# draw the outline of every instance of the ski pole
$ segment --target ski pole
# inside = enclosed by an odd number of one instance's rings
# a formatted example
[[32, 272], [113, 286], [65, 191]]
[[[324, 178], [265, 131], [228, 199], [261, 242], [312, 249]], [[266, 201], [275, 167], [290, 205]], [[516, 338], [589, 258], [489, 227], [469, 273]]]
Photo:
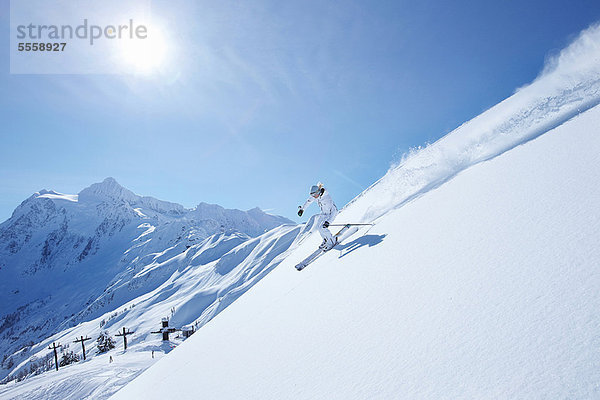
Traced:
[[349, 223], [347, 224], [330, 224], [327, 226], [360, 226], [371, 225], [375, 225], [372, 223]]

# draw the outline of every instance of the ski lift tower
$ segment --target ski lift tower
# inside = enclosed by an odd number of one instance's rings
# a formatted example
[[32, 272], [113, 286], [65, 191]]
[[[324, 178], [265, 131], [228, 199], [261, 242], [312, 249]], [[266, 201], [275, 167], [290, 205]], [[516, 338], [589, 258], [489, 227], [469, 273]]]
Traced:
[[158, 334], [162, 334], [162, 340], [165, 341], [169, 341], [169, 334], [170, 334], [175, 332], [179, 330], [173, 327], [169, 327], [169, 319], [165, 317], [163, 317], [161, 323], [161, 328], [160, 330], [151, 332], [151, 333]]
[[195, 332], [194, 325], [186, 325], [181, 328], [182, 333], [184, 338], [188, 338]]

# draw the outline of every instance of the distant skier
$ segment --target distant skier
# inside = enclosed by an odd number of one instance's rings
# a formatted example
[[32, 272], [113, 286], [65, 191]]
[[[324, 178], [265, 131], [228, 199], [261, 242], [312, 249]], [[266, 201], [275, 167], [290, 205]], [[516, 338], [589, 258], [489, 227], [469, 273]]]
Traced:
[[338, 213], [338, 210], [329, 193], [323, 186], [323, 184], [319, 182], [317, 185], [313, 185], [310, 190], [310, 196], [302, 206], [299, 205], [298, 216], [302, 216], [304, 211], [310, 204], [316, 200], [321, 210], [321, 214], [317, 216], [315, 223], [323, 239], [322, 243], [319, 247], [323, 250], [330, 250], [336, 243], [337, 238], [334, 238], [328, 228], [330, 223], [334, 220]]

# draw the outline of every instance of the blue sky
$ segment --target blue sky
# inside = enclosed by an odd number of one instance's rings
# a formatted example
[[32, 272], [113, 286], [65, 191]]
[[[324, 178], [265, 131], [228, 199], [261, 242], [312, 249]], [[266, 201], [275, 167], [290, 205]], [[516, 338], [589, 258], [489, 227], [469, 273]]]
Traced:
[[376, 180], [409, 148], [433, 141], [512, 94], [515, 89], [533, 80], [542, 69], [545, 59], [567, 45], [581, 30], [600, 19], [600, 1], [454, 1], [378, 1], [374, 2], [330, 1], [152, 1], [153, 14], [160, 17], [169, 51], [167, 60], [160, 70], [148, 75], [9, 75], [9, 1], [0, 1], [1, 54], [0, 93], [0, 220], [5, 220], [20, 202], [42, 187], [71, 194], [110, 175], [132, 191], [192, 207], [202, 201], [245, 210], [256, 206], [295, 219], [296, 206], [304, 201], [310, 185], [323, 180], [340, 207]]

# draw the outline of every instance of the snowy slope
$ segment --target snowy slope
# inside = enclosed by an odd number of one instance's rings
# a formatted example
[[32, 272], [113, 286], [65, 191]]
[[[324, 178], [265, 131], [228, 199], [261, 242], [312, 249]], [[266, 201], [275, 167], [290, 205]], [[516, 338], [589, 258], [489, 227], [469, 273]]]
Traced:
[[600, 359], [597, 350], [600, 345], [600, 273], [597, 267], [600, 262], [600, 186], [591, 183], [600, 181], [600, 108], [596, 108], [566, 125], [498, 158], [468, 170], [435, 191], [381, 219], [377, 226], [327, 255], [300, 274], [292, 269], [299, 257], [294, 254], [243, 297], [168, 356], [115, 395], [114, 399], [181, 397], [282, 399], [287, 398], [592, 398], [599, 397]]
[[317, 237], [310, 237], [265, 278], [187, 341], [112, 397], [116, 399], [181, 397], [278, 399], [283, 398], [361, 398], [600, 398], [600, 318], [597, 311], [600, 307], [600, 207], [600, 106], [600, 29], [592, 28], [561, 53], [554, 66], [528, 87], [423, 150], [415, 152], [345, 208], [337, 220], [377, 220], [375, 228], [361, 230], [299, 274], [292, 267], [317, 245]]
[[[177, 267], [164, 283], [154, 290], [139, 296], [116, 310], [63, 331], [33, 346], [27, 353], [28, 359], [18, 367], [25, 370], [32, 356], [39, 359], [48, 353], [47, 346], [53, 342], [70, 344], [70, 348], [81, 354], [80, 347], [71, 343], [74, 338], [87, 335], [95, 339], [104, 329], [113, 335], [124, 326], [135, 332], [128, 340], [128, 349], [123, 353], [121, 341], [117, 341], [118, 348], [101, 355], [96, 355], [96, 344], [93, 340], [87, 344], [88, 360], [18, 382], [13, 381], [0, 387], [0, 399], [45, 399], [49, 398], [76, 399], [90, 398], [101, 399], [109, 396], [182, 342], [179, 334], [172, 334], [169, 342], [162, 342], [161, 336], [151, 332], [157, 330], [162, 317], [168, 317], [170, 326], [180, 328], [185, 325], [193, 325], [197, 330], [235, 300], [281, 262], [289, 251], [295, 248], [310, 231], [305, 226], [280, 226], [258, 237], [243, 242], [214, 259], [221, 246], [229, 247], [230, 236], [220, 234], [209, 238], [182, 253], [178, 251], [166, 252], [165, 260], [157, 269], [171, 269]], [[109, 363], [109, 357], [113, 357], [113, 362]]]
[[[67, 195], [45, 190], [36, 193], [20, 205], [9, 220], [0, 225], [0, 353], [3, 357], [0, 378], [15, 373], [27, 366], [27, 361], [47, 347], [48, 336], [58, 333], [59, 338], [79, 323], [89, 323], [83, 335], [99, 334], [101, 320], [109, 321], [103, 328], [108, 329], [116, 312], [121, 320], [126, 320], [124, 309], [140, 303], [134, 315], [153, 315], [159, 311], [167, 317], [171, 306], [188, 304], [182, 291], [179, 300], [164, 310], [158, 306], [163, 300], [145, 301], [148, 295], [179, 277], [181, 282], [193, 271], [204, 269], [207, 276], [217, 276], [209, 282], [203, 277], [193, 290], [197, 305], [190, 310], [173, 315], [174, 323], [193, 323], [216, 296], [212, 292], [222, 291], [221, 296], [250, 285], [253, 279], [245, 279], [204, 268], [238, 247], [250, 250], [282, 239], [286, 243], [276, 250], [285, 251], [294, 240], [286, 233], [291, 230], [297, 234], [301, 230], [292, 225], [280, 226], [292, 222], [282, 217], [272, 216], [255, 209], [245, 212], [202, 203], [191, 211], [177, 204], [137, 195], [119, 185], [113, 178], [107, 178], [104, 182], [91, 185], [76, 195]], [[247, 274], [253, 268], [269, 270], [269, 262], [257, 262], [248, 268]], [[277, 233], [268, 233], [258, 240], [253, 238], [274, 227]], [[278, 255], [272, 251], [270, 262]]]
[[[66, 400], [99, 399], [107, 398], [120, 389], [147, 368], [151, 364], [165, 356], [170, 348], [162, 348], [158, 346], [151, 345], [144, 351], [132, 351], [125, 353], [115, 351], [94, 357], [90, 360], [63, 367], [57, 372], [53, 371], [29, 378], [21, 382], [12, 381], [5, 385], [0, 385], [0, 398], [25, 400], [34, 399], [57, 399]], [[152, 359], [151, 352], [152, 348], [156, 349], [155, 359]], [[108, 361], [112, 355], [113, 363]]]

